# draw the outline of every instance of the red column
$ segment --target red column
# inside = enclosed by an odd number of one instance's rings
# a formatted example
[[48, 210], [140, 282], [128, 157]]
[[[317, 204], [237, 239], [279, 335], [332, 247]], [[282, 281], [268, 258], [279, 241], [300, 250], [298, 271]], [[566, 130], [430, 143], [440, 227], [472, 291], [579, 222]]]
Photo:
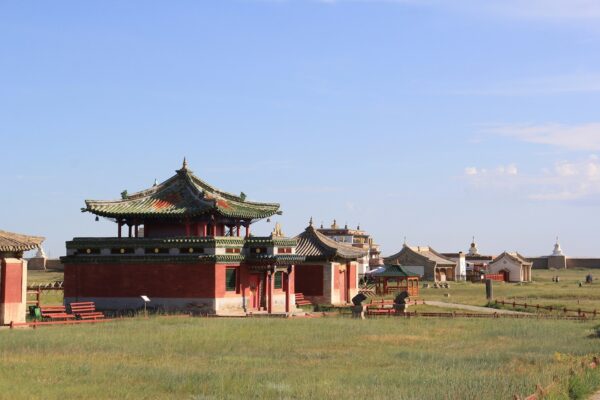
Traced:
[[246, 230], [246, 234], [245, 235], [246, 238], [250, 237], [250, 223], [248, 222], [245, 226]]
[[286, 290], [285, 291], [285, 312], [288, 313], [290, 312], [290, 284], [289, 286], [290, 278], [290, 274], [288, 273], [285, 274], [286, 279], [285, 286]]
[[132, 236], [132, 225], [130, 224], [128, 224], [128, 237], [131, 238]]
[[269, 271], [267, 274], [267, 311], [270, 315], [272, 312], [272, 306], [273, 286], [273, 280], [272, 273]]
[[121, 238], [122, 236], [122, 221], [119, 220], [118, 223], [118, 238]]
[[196, 236], [201, 236], [201, 227], [200, 223], [197, 222], [196, 225]]
[[240, 223], [238, 220], [236, 227], [236, 236], [239, 237], [240, 237], [240, 230], [241, 228]]
[[135, 229], [135, 236], [137, 239], [139, 232], [139, 226], [136, 222]]
[[207, 222], [203, 222], [202, 225], [202, 234], [203, 232], [202, 236], [205, 237], [207, 236]]
[[190, 235], [190, 224], [189, 220], [186, 220], [185, 223], [186, 232], [186, 236], [189, 237]]

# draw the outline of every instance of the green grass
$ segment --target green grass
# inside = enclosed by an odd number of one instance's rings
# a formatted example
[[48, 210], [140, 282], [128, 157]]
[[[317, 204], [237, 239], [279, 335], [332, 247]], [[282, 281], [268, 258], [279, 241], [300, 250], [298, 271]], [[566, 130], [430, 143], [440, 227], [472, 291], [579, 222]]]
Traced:
[[531, 394], [538, 383], [545, 387], [556, 377], [560, 377], [564, 394], [568, 392], [569, 371], [585, 356], [600, 353], [600, 339], [590, 337], [595, 331], [594, 324], [568, 321], [522, 320], [466, 320], [381, 318], [362, 321], [344, 318], [294, 319], [274, 319], [158, 318], [132, 319], [95, 325], [42, 328], [35, 330], [0, 330], [0, 393], [10, 393], [10, 399], [61, 399], [65, 398], [124, 399], [153, 399], [162, 398], [185, 399], [342, 399], [346, 398], [395, 399], [464, 399], [468, 398], [507, 399], [516, 394]]
[[[592, 273], [595, 277], [600, 278], [600, 270], [533, 270], [533, 276], [534, 282], [521, 284], [497, 282], [493, 283], [494, 298], [499, 300], [516, 301], [517, 303], [538, 304], [546, 306], [552, 305], [572, 309], [582, 308], [588, 310], [597, 309], [600, 313], [600, 282], [595, 282], [590, 285], [577, 286], [579, 281], [583, 281], [588, 273]], [[433, 300], [485, 306], [487, 302], [485, 295], [485, 285], [481, 283], [461, 282], [449, 282], [451, 289], [421, 289], [419, 297], [429, 300]], [[552, 277], [557, 275], [561, 277], [559, 283], [552, 282]], [[444, 293], [449, 293], [451, 297], [444, 297]]]

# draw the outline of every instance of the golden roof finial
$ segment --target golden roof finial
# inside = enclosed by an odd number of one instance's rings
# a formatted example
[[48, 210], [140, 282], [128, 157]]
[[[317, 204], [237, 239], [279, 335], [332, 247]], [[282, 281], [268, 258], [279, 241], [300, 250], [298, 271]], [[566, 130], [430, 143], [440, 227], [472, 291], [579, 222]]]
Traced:
[[182, 170], [187, 170], [188, 166], [188, 163], [186, 157], [184, 156], [182, 167]]

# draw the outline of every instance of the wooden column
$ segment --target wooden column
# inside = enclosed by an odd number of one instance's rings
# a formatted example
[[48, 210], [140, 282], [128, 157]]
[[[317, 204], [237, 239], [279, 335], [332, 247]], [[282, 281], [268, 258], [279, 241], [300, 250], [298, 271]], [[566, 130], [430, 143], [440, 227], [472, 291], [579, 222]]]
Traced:
[[207, 222], [202, 222], [202, 234], [203, 232], [202, 236], [205, 237], [207, 236]]
[[139, 226], [136, 222], [135, 227], [135, 237], [137, 238], [139, 234]]
[[118, 238], [122, 238], [122, 222], [120, 219], [118, 222]]
[[131, 238], [132, 236], [132, 227], [131, 223], [128, 223], [128, 237]]
[[240, 237], [240, 230], [241, 228], [240, 221], [237, 221], [236, 228], [236, 236], [239, 237]]
[[245, 232], [245, 237], [248, 238], [250, 237], [250, 224], [248, 221], [245, 225], [246, 233]]
[[196, 236], [201, 236], [201, 225], [198, 221], [196, 224]]
[[186, 235], [187, 237], [191, 236], [190, 231], [190, 224], [189, 220], [186, 219], [185, 224], [186, 231]]

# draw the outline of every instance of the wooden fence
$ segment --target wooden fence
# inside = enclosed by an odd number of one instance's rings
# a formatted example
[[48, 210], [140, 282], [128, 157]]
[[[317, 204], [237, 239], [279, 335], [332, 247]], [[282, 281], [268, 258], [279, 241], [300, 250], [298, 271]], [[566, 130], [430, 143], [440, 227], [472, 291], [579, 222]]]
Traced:
[[598, 313], [596, 309], [592, 310], [582, 310], [581, 308], [575, 309], [568, 309], [567, 307], [545, 306], [537, 304], [520, 303], [504, 301], [505, 300], [495, 300], [495, 305], [512, 306], [513, 309], [517, 307], [522, 307], [526, 309], [534, 309], [538, 311], [540, 310], [555, 311], [562, 312], [563, 314], [572, 313], [577, 313], [578, 316], [588, 317], [596, 317]]

